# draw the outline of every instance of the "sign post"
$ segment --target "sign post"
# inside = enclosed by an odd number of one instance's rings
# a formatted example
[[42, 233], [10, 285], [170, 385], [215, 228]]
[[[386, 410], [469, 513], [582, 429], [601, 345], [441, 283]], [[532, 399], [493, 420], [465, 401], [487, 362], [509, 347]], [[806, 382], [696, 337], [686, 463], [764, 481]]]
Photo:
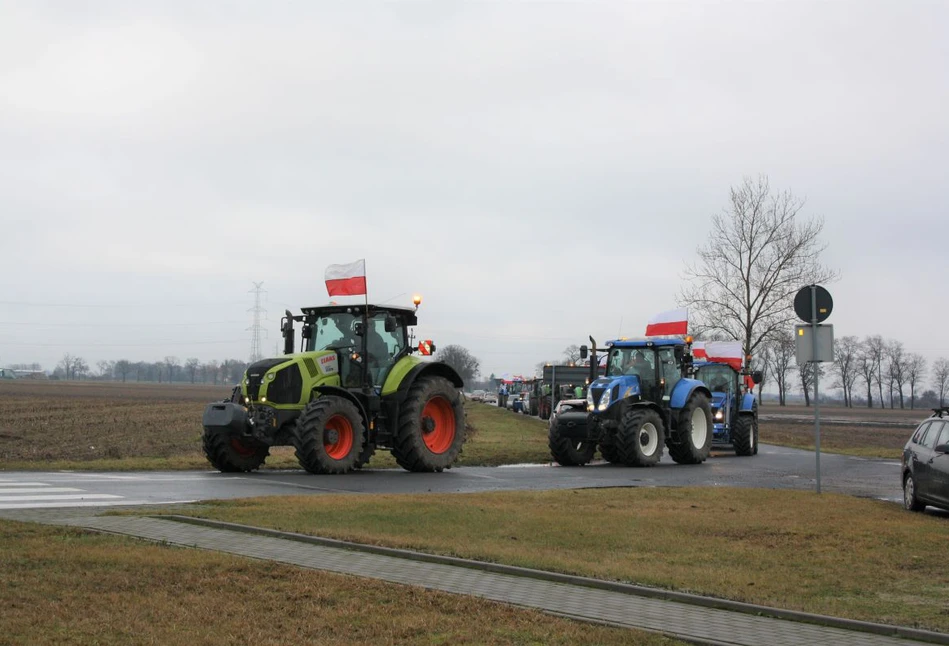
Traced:
[[[795, 297], [794, 304], [795, 311], [800, 318], [810, 324], [806, 326], [797, 326], [797, 363], [810, 363], [813, 371], [815, 418], [816, 491], [821, 494], [820, 441], [819, 367], [815, 364], [822, 362], [833, 361], [833, 325], [824, 326], [819, 324], [828, 318], [833, 308], [833, 301], [828, 291], [819, 285], [811, 285], [801, 289]], [[807, 331], [811, 337], [809, 349], [806, 342]]]

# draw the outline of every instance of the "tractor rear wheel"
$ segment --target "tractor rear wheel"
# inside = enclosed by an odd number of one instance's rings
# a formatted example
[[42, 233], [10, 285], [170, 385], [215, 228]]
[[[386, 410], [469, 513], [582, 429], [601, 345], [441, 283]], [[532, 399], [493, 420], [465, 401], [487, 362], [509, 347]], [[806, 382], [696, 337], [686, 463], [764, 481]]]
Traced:
[[748, 413], [739, 413], [732, 427], [732, 440], [735, 450], [736, 455], [741, 456], [751, 456], [757, 454], [757, 441], [755, 424], [754, 423], [755, 419], [753, 415]]
[[555, 419], [550, 427], [548, 435], [548, 444], [552, 456], [556, 462], [563, 466], [581, 466], [590, 462], [594, 456], [596, 447], [594, 443], [562, 436], [560, 432], [560, 423]]
[[629, 466], [642, 467], [652, 466], [658, 463], [661, 458], [664, 439], [664, 431], [662, 419], [655, 411], [645, 408], [630, 408], [623, 415], [616, 437], [617, 450], [622, 463]]
[[670, 455], [677, 464], [698, 464], [705, 461], [709, 455], [712, 436], [712, 415], [708, 397], [700, 392], [694, 392], [680, 412], [674, 432], [670, 433], [667, 443]]
[[391, 452], [399, 465], [406, 470], [416, 472], [440, 472], [449, 467], [458, 459], [465, 441], [465, 414], [462, 400], [457, 388], [442, 376], [420, 377], [410, 388], [399, 415], [398, 427]]
[[362, 417], [357, 407], [351, 402], [341, 397], [333, 396], [325, 396], [311, 401], [305, 408], [297, 422], [293, 440], [296, 456], [301, 466], [310, 473], [321, 474], [336, 474], [348, 472], [357, 467], [357, 463], [363, 450], [366, 432]]
[[242, 472], [248, 472], [258, 469], [264, 462], [269, 453], [269, 447], [252, 439], [234, 437], [233, 433], [224, 433], [211, 428], [205, 427], [203, 437], [203, 450], [209, 462], [218, 470], [225, 473]]

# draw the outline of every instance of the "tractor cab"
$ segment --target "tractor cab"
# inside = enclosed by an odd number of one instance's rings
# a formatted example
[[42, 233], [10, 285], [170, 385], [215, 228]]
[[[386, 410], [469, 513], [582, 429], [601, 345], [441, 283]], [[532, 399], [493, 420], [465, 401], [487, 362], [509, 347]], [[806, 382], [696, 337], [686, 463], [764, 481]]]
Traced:
[[338, 363], [341, 385], [347, 388], [357, 388], [367, 385], [377, 390], [381, 389], [391, 369], [401, 357], [411, 352], [408, 342], [408, 328], [417, 324], [417, 317], [413, 309], [389, 306], [359, 306], [328, 306], [315, 308], [303, 308], [303, 351], [311, 352], [335, 351]]

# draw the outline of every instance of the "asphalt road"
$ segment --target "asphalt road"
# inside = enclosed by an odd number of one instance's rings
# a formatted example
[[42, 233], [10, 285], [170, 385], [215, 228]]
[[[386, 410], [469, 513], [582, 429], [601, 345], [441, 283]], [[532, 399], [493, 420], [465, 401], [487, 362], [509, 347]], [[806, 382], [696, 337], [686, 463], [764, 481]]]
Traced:
[[[464, 493], [513, 490], [540, 490], [602, 487], [669, 486], [719, 486], [806, 490], [815, 491], [815, 456], [813, 452], [761, 444], [759, 456], [740, 458], [729, 452], [716, 452], [702, 465], [676, 466], [667, 455], [657, 467], [642, 469], [619, 467], [604, 462], [581, 467], [562, 467], [554, 465], [519, 465], [499, 467], [460, 467], [440, 473], [411, 473], [400, 470], [366, 470], [338, 476], [315, 476], [302, 471], [266, 471], [247, 474], [224, 474], [213, 471], [157, 472], [0, 472], [0, 510], [150, 505], [275, 495], [322, 495], [344, 493]], [[821, 453], [821, 491], [900, 502], [899, 462]]]

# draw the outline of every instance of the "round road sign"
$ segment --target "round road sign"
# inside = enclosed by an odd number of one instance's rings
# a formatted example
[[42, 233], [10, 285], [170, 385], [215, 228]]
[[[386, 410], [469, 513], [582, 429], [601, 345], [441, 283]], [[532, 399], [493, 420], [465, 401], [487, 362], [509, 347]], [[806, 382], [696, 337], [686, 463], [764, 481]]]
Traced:
[[[796, 294], [794, 301], [794, 309], [796, 313], [801, 319], [807, 323], [812, 323], [814, 319], [819, 323], [827, 319], [831, 313], [833, 308], [833, 300], [829, 292], [821, 286], [817, 285], [811, 285], [803, 288]], [[816, 291], [816, 304], [817, 310], [815, 318], [812, 308], [812, 290]]]

